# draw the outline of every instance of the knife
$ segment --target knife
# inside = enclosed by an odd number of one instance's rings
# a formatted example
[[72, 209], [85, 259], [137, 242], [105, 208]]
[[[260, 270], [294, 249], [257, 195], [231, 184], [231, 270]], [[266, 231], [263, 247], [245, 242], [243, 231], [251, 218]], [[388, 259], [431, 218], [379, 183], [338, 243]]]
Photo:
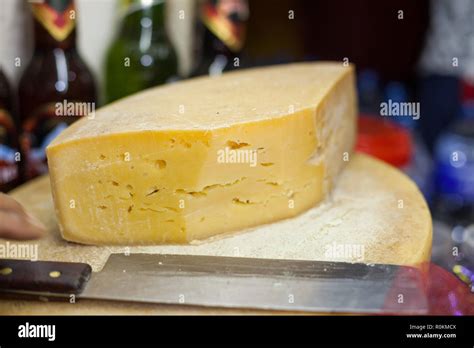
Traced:
[[142, 254], [112, 254], [100, 272], [93, 272], [89, 264], [45, 261], [13, 260], [0, 260], [0, 297], [18, 296], [59, 299], [69, 299], [72, 295], [79, 299], [89, 299], [218, 307], [332, 313], [426, 314], [428, 306], [424, 289], [422, 272], [418, 268], [390, 265], [316, 261], [282, 260], [230, 257]]

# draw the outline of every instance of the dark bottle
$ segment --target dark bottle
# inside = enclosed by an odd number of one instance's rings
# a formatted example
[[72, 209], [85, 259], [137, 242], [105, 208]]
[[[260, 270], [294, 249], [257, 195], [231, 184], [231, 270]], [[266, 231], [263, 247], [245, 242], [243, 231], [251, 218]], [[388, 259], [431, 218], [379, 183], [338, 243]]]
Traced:
[[165, 5], [164, 0], [134, 0], [129, 3], [117, 37], [109, 49], [106, 57], [105, 76], [105, 101], [108, 103], [147, 88], [165, 83], [176, 79], [178, 74], [177, 54], [168, 37], [165, 28]]
[[8, 81], [0, 68], [0, 192], [7, 192], [19, 183], [19, 176], [18, 163], [20, 159], [17, 143], [16, 123], [13, 117], [13, 107], [12, 96]]
[[233, 70], [241, 67], [241, 52], [245, 42], [246, 29], [249, 12], [247, 0], [207, 0], [202, 3], [200, 10], [200, 15], [204, 31], [203, 36], [201, 57], [192, 74], [193, 76], [206, 75], [218, 75], [225, 71]]
[[35, 41], [34, 54], [20, 81], [19, 90], [20, 117], [22, 129], [20, 140], [20, 147], [25, 160], [23, 162], [23, 173], [26, 179], [30, 179], [36, 176], [47, 172], [47, 165], [45, 153], [45, 148], [61, 131], [80, 117], [95, 109], [96, 97], [96, 90], [93, 78], [88, 68], [81, 58], [76, 48], [76, 14], [74, 0], [47, 0], [30, 4], [34, 19], [34, 29]]

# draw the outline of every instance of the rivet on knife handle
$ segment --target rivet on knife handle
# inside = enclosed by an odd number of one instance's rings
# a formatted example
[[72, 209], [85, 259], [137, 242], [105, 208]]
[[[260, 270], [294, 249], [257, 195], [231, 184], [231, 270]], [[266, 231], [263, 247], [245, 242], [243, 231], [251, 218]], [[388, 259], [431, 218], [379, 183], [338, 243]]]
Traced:
[[92, 270], [88, 264], [80, 263], [57, 262], [43, 261], [17, 260], [4, 259], [0, 261], [0, 291], [29, 291], [50, 293], [73, 294], [80, 294], [83, 290], [87, 282], [90, 278]]

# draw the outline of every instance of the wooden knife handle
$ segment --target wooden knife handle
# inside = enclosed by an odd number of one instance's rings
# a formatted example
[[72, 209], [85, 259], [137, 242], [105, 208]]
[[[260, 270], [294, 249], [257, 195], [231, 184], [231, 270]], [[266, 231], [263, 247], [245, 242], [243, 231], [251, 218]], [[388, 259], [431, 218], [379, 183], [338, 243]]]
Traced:
[[90, 265], [82, 263], [55, 262], [47, 261], [13, 260], [9, 259], [0, 259], [0, 291], [21, 291], [68, 294], [78, 294], [82, 292], [87, 282], [90, 278], [92, 270]]

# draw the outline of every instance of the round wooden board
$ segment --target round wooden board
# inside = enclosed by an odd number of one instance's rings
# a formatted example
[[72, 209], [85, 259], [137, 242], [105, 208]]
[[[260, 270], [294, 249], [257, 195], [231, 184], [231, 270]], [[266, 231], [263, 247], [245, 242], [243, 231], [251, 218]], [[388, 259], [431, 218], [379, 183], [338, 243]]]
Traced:
[[[432, 225], [430, 213], [421, 193], [413, 182], [398, 170], [366, 155], [354, 154], [343, 172], [338, 179], [336, 187], [325, 202], [294, 218], [211, 239], [198, 244], [182, 245], [123, 247], [86, 246], [64, 241], [61, 237], [56, 223], [48, 176], [41, 177], [16, 189], [12, 195], [47, 226], [48, 234], [42, 240], [25, 242], [38, 246], [38, 259], [89, 263], [95, 271], [100, 271], [111, 253], [150, 253], [231, 256], [286, 259], [315, 260], [327, 260], [372, 263], [385, 263], [415, 266], [429, 260], [431, 251]], [[235, 310], [198, 307], [81, 300], [74, 304], [55, 302], [46, 303], [29, 301], [0, 300], [0, 314], [36, 314], [40, 315], [57, 314], [241, 314], [276, 313], [250, 310]], [[357, 252], [342, 255], [331, 252], [340, 247], [352, 246]]]

